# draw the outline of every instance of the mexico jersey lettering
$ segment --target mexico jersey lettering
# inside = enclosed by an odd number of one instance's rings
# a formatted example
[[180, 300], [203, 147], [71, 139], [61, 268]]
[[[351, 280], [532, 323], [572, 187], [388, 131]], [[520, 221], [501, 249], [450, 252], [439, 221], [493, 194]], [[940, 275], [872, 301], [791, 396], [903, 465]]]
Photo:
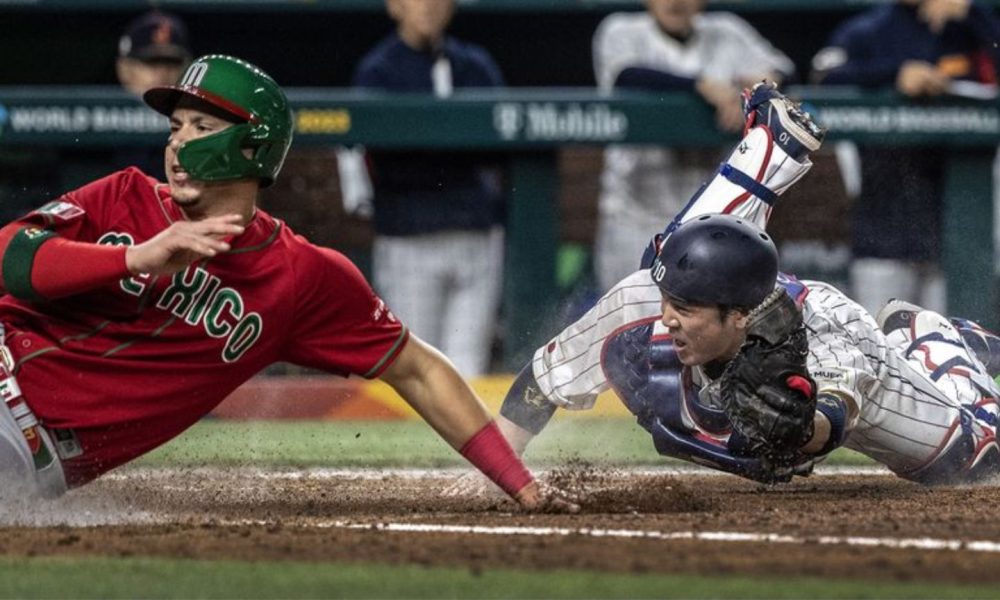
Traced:
[[171, 283], [156, 302], [156, 307], [168, 311], [189, 325], [202, 328], [206, 334], [214, 338], [224, 338], [226, 342], [221, 354], [223, 362], [235, 362], [260, 338], [263, 328], [262, 315], [247, 310], [242, 296], [238, 291], [222, 285], [221, 280], [200, 267], [190, 267], [172, 277]]
[[[155, 303], [156, 307], [170, 312], [190, 325], [202, 327], [207, 335], [217, 338], [226, 338], [226, 343], [220, 354], [223, 362], [235, 362], [260, 338], [263, 327], [262, 317], [257, 312], [247, 312], [245, 302], [239, 292], [223, 285], [220, 279], [199, 266], [193, 265], [173, 275], [170, 285], [164, 290]], [[120, 287], [124, 293], [141, 298], [151, 278], [148, 274], [121, 279]], [[98, 244], [134, 246], [133, 238], [129, 233], [110, 232], [98, 238]]]

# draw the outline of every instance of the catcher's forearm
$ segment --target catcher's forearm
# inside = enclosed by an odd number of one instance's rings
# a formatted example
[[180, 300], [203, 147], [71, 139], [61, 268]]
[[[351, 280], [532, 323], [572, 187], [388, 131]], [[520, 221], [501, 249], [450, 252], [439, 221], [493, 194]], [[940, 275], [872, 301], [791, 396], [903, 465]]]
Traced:
[[[537, 435], [545, 427], [557, 408], [544, 394], [539, 387], [534, 377], [530, 363], [521, 370], [506, 396], [500, 410], [500, 414], [512, 424], [516, 426], [531, 436]], [[526, 439], [524, 445], [528, 444]]]

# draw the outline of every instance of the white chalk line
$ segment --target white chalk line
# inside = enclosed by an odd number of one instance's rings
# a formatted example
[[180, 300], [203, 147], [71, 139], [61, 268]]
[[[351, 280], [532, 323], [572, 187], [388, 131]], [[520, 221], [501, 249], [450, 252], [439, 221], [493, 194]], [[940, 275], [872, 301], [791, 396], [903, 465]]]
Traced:
[[[169, 478], [181, 476], [196, 476], [231, 475], [235, 473], [264, 480], [343, 479], [378, 480], [388, 478], [416, 479], [456, 477], [471, 471], [472, 469], [460, 467], [431, 469], [411, 468], [335, 468], [319, 467], [302, 469], [243, 467], [230, 468], [212, 467], [182, 468], [174, 467], [129, 467], [101, 476], [103, 480], [122, 481], [138, 478]], [[631, 475], [648, 476], [665, 475], [682, 476], [686, 475], [732, 477], [727, 473], [705, 467], [695, 466], [633, 467], [598, 467], [595, 472], [602, 475]], [[891, 471], [882, 466], [819, 466], [811, 476], [882, 476], [891, 475]], [[534, 469], [535, 474], [544, 475], [556, 470]]]
[[[645, 530], [545, 527], [461, 525], [424, 523], [360, 523], [348, 521], [335, 520], [314, 522], [300, 526], [321, 529], [339, 529], [415, 533], [445, 533], [506, 536], [579, 536], [601, 538], [645, 539], [668, 541], [701, 541], [731, 543], [756, 543], [835, 546], [854, 546], [896, 549], [940, 550], [1000, 553], [1000, 542], [985, 540], [970, 541], [928, 538], [885, 538], [854, 536], [795, 536], [775, 533], [686, 531], [672, 532]], [[253, 520], [226, 521], [230, 525], [271, 525], [269, 521]]]

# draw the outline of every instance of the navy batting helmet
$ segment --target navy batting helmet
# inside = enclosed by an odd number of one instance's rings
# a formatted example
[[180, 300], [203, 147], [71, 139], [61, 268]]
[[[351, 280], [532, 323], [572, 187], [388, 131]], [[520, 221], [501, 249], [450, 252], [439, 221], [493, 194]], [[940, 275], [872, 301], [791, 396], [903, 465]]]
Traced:
[[750, 222], [731, 215], [713, 214], [698, 217], [680, 226], [666, 239], [658, 256], [651, 268], [652, 278], [664, 293], [683, 302], [698, 305], [721, 305], [752, 308], [758, 305], [774, 288], [778, 270], [778, 257], [776, 247], [769, 236]]

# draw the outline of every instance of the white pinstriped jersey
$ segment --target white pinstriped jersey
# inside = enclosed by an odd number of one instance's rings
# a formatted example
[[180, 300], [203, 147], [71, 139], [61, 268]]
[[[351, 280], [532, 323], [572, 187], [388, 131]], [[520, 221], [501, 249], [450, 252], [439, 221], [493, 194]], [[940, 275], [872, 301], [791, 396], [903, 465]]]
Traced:
[[[803, 281], [809, 290], [803, 309], [809, 344], [808, 369], [817, 382], [819, 393], [831, 392], [854, 401], [847, 425], [849, 434], [844, 445], [872, 457], [905, 477], [930, 463], [956, 432], [963, 405], [983, 404], [983, 394], [963, 372], [943, 375], [935, 385], [928, 376], [947, 359], [940, 348], [927, 350], [908, 360], [903, 356], [912, 340], [901, 332], [892, 340], [881, 331], [870, 314], [831, 285], [817, 281]], [[592, 408], [598, 395], [609, 388], [602, 361], [606, 344], [616, 333], [637, 324], [657, 320], [653, 335], [668, 333], [659, 321], [661, 294], [645, 269], [629, 276], [607, 293], [588, 313], [534, 353], [533, 373], [541, 391], [556, 405], [577, 411]], [[714, 387], [699, 367], [692, 369], [692, 380], [702, 385], [698, 402], [718, 408]], [[713, 436], [692, 420], [688, 425], [706, 435]], [[986, 398], [988, 409], [996, 415], [996, 403]]]

